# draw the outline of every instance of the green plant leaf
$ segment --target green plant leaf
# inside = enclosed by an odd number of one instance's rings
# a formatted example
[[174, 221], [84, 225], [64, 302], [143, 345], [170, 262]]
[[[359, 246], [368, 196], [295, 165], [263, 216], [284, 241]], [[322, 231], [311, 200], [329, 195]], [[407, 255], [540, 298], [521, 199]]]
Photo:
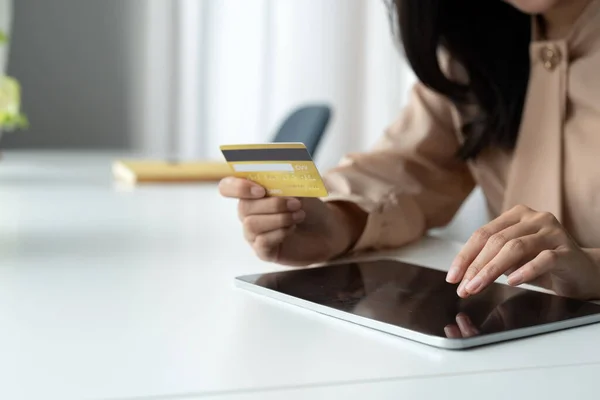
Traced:
[[3, 115], [0, 112], [0, 127], [3, 131], [10, 132], [14, 131], [18, 129], [25, 129], [29, 127], [29, 122], [26, 116], [22, 114], [16, 115]]
[[4, 32], [0, 30], [0, 45], [6, 44], [8, 41], [8, 35]]
[[20, 100], [21, 92], [19, 83], [13, 78], [6, 76], [0, 76], [0, 127], [4, 130], [11, 131], [17, 129], [22, 129], [28, 127], [28, 120], [20, 111]]

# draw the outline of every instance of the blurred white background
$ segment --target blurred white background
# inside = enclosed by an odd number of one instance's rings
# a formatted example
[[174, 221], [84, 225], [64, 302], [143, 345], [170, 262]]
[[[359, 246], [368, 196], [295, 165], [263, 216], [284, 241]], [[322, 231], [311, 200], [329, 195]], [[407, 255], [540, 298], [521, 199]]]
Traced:
[[[20, 80], [23, 87], [23, 109], [32, 123], [29, 131], [6, 135], [0, 144], [5, 149], [45, 149], [112, 150], [148, 155], [208, 158], [220, 158], [219, 144], [269, 141], [280, 123], [292, 109], [308, 102], [328, 103], [334, 108], [334, 118], [315, 161], [323, 171], [333, 167], [346, 152], [367, 150], [400, 112], [414, 78], [393, 38], [384, 0], [20, 0], [13, 2], [12, 40], [8, 72]], [[463, 240], [486, 219], [483, 202], [478, 192], [469, 201], [453, 225], [443, 232], [451, 238]]]
[[287, 113], [305, 102], [328, 102], [334, 109], [334, 118], [317, 161], [323, 169], [334, 165], [345, 152], [367, 148], [397, 116], [413, 78], [393, 41], [384, 1], [346, 0], [171, 0], [18, 0], [14, 5], [13, 49], [9, 71], [23, 82], [24, 108], [33, 124], [29, 132], [14, 135], [3, 143], [3, 147], [84, 148], [116, 148], [156, 154], [172, 153], [189, 157], [219, 157], [218, 144], [267, 141]]

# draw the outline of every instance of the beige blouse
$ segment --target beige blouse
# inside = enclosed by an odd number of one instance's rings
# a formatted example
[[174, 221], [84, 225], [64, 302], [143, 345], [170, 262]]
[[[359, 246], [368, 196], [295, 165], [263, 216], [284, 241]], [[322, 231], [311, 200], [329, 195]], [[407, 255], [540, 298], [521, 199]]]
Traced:
[[582, 247], [600, 248], [600, 0], [593, 0], [578, 20], [567, 38], [555, 41], [542, 41], [534, 22], [534, 37], [530, 46], [531, 75], [519, 138], [515, 150], [511, 152], [494, 149], [487, 150], [474, 162], [464, 162], [454, 157], [460, 143], [461, 119], [457, 110], [446, 98], [417, 83], [412, 87], [411, 98], [398, 120], [387, 130], [374, 149], [366, 153], [350, 154], [339, 165], [324, 175], [330, 194], [326, 201], [352, 201], [370, 214], [364, 232], [353, 250], [367, 250], [401, 246], [420, 237], [430, 228], [447, 225], [476, 184], [481, 187], [486, 197], [492, 218], [520, 203], [536, 210], [553, 212]]

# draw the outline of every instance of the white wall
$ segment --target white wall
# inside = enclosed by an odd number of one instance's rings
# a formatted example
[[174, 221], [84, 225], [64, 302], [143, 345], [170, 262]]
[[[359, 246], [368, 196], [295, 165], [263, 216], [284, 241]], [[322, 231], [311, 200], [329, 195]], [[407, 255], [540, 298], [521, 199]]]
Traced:
[[[393, 40], [383, 1], [368, 0], [16, 0], [10, 72], [22, 81], [24, 93], [23, 107], [33, 124], [30, 131], [3, 137], [3, 148], [115, 148], [163, 155], [172, 151], [181, 156], [219, 157], [218, 144], [233, 142], [252, 142], [269, 140], [281, 120], [292, 108], [309, 101], [325, 101], [335, 106], [334, 119], [317, 160], [323, 170], [335, 165], [344, 153], [369, 148], [404, 105], [408, 88], [415, 80]], [[446, 237], [464, 241], [472, 231], [485, 222], [485, 210], [480, 192], [469, 199], [455, 223], [441, 233]]]
[[385, 8], [383, 2], [359, 0], [248, 0], [244, 1], [230, 0], [221, 3], [210, 19], [216, 29], [212, 30], [208, 56], [210, 68], [207, 76], [209, 100], [206, 125], [208, 154], [216, 158], [219, 144], [240, 141], [243, 137], [248, 141], [267, 141], [286, 115], [297, 106], [309, 102], [323, 102], [331, 104], [334, 109], [333, 121], [322, 146], [328, 150], [320, 152], [317, 161], [322, 170], [334, 166], [345, 153], [370, 147], [397, 115], [406, 99], [405, 94], [412, 81], [412, 75], [394, 45]]
[[171, 1], [147, 0], [140, 3], [140, 26], [145, 35], [141, 36], [137, 60], [136, 109], [133, 135], [137, 147], [148, 153], [168, 152], [185, 157], [220, 157], [219, 145], [225, 143], [269, 141], [287, 113], [306, 102], [326, 102], [334, 107], [334, 117], [317, 161], [322, 170], [334, 166], [345, 153], [370, 147], [397, 115], [405, 101], [408, 88], [414, 79], [393, 42], [386, 9], [383, 1], [355, 0], [178, 0]]
[[[3, 138], [3, 148], [113, 148], [138, 150], [149, 153], [165, 153], [178, 148], [181, 155], [218, 157], [218, 144], [230, 141], [268, 141], [285, 115], [293, 108], [305, 102], [322, 101], [331, 103], [335, 109], [332, 125], [323, 145], [329, 151], [320, 153], [319, 165], [324, 169], [334, 165], [345, 152], [369, 147], [396, 116], [405, 99], [406, 88], [413, 78], [393, 43], [383, 2], [367, 0], [72, 0], [19, 0], [15, 2], [14, 43], [9, 69], [23, 84], [23, 106], [32, 123], [30, 131]], [[204, 97], [194, 97], [200, 91]]]
[[132, 11], [128, 0], [15, 0], [14, 5], [14, 16], [9, 67], [9, 72], [21, 81], [23, 88], [23, 111], [30, 117], [31, 130], [4, 136], [2, 142], [2, 148], [129, 148], [131, 141], [129, 135], [129, 77], [131, 25], [130, 20]]
[[[12, 0], [0, 0], [0, 30], [6, 34], [10, 34], [11, 24], [12, 18]], [[0, 47], [0, 74], [3, 74], [5, 71], [7, 60], [7, 55], [8, 47], [6, 44]]]

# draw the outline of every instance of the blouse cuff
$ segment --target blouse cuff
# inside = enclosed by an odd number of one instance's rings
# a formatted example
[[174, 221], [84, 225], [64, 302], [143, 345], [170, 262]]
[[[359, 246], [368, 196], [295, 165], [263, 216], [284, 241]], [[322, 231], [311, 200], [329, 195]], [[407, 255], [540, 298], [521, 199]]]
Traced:
[[422, 212], [414, 198], [406, 195], [392, 193], [376, 203], [355, 195], [333, 194], [322, 200], [326, 202], [349, 202], [356, 205], [368, 214], [366, 225], [360, 237], [348, 253], [355, 253], [399, 248], [404, 245], [419, 239], [426, 233], [426, 222]]

